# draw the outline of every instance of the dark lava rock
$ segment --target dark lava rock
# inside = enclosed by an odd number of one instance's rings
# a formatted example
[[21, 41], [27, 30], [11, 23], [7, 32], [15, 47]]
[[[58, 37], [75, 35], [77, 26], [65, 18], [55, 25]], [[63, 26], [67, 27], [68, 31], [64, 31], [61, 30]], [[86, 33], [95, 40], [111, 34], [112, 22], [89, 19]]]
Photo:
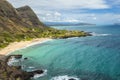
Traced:
[[11, 55], [13, 56], [17, 59], [21, 59], [22, 57], [22, 55]]
[[72, 79], [68, 79], [71, 80], [77, 80], [73, 78], [70, 78]]
[[24, 60], [27, 60], [29, 58], [25, 57]]
[[37, 74], [41, 74], [45, 72], [42, 70], [37, 70], [32, 72], [32, 73]]
[[13, 58], [20, 59], [22, 58], [22, 55], [18, 55], [20, 54], [16, 55], [12, 55], [6, 56], [5, 62], [7, 62], [5, 63], [9, 62], [9, 60]]
[[33, 77], [34, 77], [35, 74], [41, 74], [45, 71], [41, 70], [36, 70], [31, 72], [23, 71], [21, 68], [21, 66], [11, 66], [7, 65], [7, 60], [8, 62], [10, 58], [14, 56], [14, 57], [18, 58], [16, 59], [22, 58], [22, 55], [11, 55], [7, 56], [7, 58], [2, 58], [2, 61], [0, 57], [0, 80], [29, 80]]
[[22, 70], [22, 66], [14, 66], [15, 68], [20, 70], [21, 68]]

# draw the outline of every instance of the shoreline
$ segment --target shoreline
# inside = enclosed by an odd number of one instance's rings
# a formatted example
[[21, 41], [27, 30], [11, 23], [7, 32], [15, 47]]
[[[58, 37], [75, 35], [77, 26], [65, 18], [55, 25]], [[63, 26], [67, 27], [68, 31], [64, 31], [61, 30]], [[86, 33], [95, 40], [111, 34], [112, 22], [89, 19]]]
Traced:
[[29, 41], [23, 41], [10, 43], [8, 46], [0, 50], [0, 55], [7, 55], [17, 50], [26, 48], [34, 45], [46, 42], [53, 39], [48, 38], [35, 38], [37, 39], [33, 39]]

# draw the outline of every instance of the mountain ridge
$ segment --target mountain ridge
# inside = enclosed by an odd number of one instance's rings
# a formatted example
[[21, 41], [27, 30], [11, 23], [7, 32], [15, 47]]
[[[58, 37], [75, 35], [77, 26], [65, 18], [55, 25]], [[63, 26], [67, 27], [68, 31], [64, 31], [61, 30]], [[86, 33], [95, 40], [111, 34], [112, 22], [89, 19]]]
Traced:
[[[6, 31], [6, 29], [9, 33], [9, 31], [13, 32], [16, 31], [21, 32], [25, 32], [28, 30], [25, 28], [32, 27], [36, 27], [43, 28], [46, 26], [41, 22], [40, 22], [38, 18], [32, 9], [28, 6], [27, 5], [27, 9], [26, 9], [26, 5], [25, 7], [21, 7], [16, 9], [6, 0], [0, 0], [0, 16], [1, 14], [0, 19], [0, 31]], [[26, 15], [25, 19], [21, 14], [21, 13], [23, 14], [27, 14]], [[28, 10], [26, 12], [22, 10], [25, 9]], [[34, 19], [34, 24], [33, 22]], [[32, 19], [33, 17], [33, 21]], [[33, 16], [30, 16], [31, 15]]]
[[[29, 6], [25, 6], [18, 8], [17, 9], [12, 6], [7, 0], [0, 0], [0, 48], [3, 47], [7, 46], [10, 42], [25, 40], [28, 40], [33, 38], [37, 38], [40, 33], [44, 31], [44, 29], [50, 29], [40, 21], [37, 16], [34, 12]], [[21, 13], [26, 15], [26, 17], [22, 16]], [[26, 12], [22, 10], [24, 10], [25, 8]]]
[[48, 27], [44, 25], [39, 19], [32, 9], [27, 5], [25, 6], [23, 6], [15, 9], [19, 12], [19, 13], [22, 18], [23, 22], [24, 22], [30, 25], [31, 26], [43, 28], [44, 27]]
[[16, 42], [24, 40], [30, 40], [34, 38], [60, 38], [77, 37], [81, 37], [88, 36], [89, 34], [83, 31], [71, 31], [63, 30], [59, 30], [49, 27], [48, 27], [43, 23], [42, 23], [34, 12], [29, 6], [25, 6], [18, 8], [17, 9], [12, 6], [7, 0], [0, 0], [0, 48], [3, 48], [7, 46], [8, 45], [12, 42]]

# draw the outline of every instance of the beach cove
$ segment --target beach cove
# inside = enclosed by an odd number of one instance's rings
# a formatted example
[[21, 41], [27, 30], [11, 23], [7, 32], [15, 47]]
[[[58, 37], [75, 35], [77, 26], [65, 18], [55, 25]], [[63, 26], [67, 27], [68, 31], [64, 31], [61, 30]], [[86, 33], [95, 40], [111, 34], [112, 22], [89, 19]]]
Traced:
[[31, 46], [41, 43], [43, 43], [47, 41], [51, 40], [53, 39], [47, 38], [35, 38], [37, 39], [33, 39], [29, 41], [23, 41], [10, 43], [8, 46], [0, 50], [0, 55], [7, 55], [17, 50], [25, 48]]
[[70, 80], [68, 79], [73, 78], [76, 80], [120, 80], [120, 75], [119, 77], [120, 71], [119, 72], [120, 62], [120, 58], [119, 60], [120, 54], [120, 46], [117, 44], [120, 44], [120, 31], [119, 33], [120, 27], [118, 26], [113, 26], [115, 25], [111, 26], [76, 26], [78, 27], [72, 26], [71, 27], [63, 26], [64, 27], [55, 26], [55, 28], [71, 30], [83, 30], [89, 32], [94, 32], [93, 36], [83, 37], [79, 37], [64, 39], [56, 39], [40, 44], [35, 45], [24, 49], [18, 50], [12, 53], [13, 54], [22, 54], [23, 56], [29, 58], [27, 59], [30, 59], [23, 63], [26, 67], [25, 70], [43, 69], [47, 70], [46, 76], [45, 74], [44, 76], [31, 80]]

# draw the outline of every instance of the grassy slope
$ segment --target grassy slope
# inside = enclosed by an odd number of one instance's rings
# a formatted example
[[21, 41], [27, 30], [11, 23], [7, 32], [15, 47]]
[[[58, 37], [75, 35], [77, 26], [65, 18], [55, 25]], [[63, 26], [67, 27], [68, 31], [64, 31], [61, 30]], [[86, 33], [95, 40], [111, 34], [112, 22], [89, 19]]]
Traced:
[[5, 0], [0, 0], [0, 48], [3, 48], [10, 44], [9, 43], [17, 41], [26, 40], [30, 40], [34, 38], [45, 38], [43, 37], [52, 38], [61, 38], [76, 37], [87, 36], [88, 34], [84, 32], [76, 31], [57, 30], [52, 28], [50, 28], [46, 26], [41, 22], [40, 22], [38, 18], [32, 9], [28, 6], [26, 6], [16, 9], [8, 2]]
[[84, 37], [90, 35], [82, 31], [74, 31], [60, 30], [55, 29], [51, 28], [46, 28], [42, 30], [38, 28], [32, 28], [27, 31], [28, 32], [16, 33], [4, 32], [0, 34], [0, 48], [3, 48], [7, 46], [8, 44], [9, 46], [9, 43], [13, 42], [18, 41], [18, 42], [22, 40], [30, 40], [34, 38], [61, 38], [76, 37]]

